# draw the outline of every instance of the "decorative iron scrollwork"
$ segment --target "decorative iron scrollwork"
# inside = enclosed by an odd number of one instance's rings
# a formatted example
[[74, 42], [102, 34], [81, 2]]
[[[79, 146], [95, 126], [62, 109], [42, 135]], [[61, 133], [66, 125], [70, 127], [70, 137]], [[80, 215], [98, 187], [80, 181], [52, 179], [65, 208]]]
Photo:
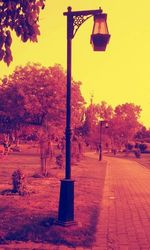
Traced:
[[73, 16], [73, 37], [74, 37], [76, 33], [79, 28], [86, 20], [92, 16], [92, 15], [87, 16], [81, 15], [79, 16]]

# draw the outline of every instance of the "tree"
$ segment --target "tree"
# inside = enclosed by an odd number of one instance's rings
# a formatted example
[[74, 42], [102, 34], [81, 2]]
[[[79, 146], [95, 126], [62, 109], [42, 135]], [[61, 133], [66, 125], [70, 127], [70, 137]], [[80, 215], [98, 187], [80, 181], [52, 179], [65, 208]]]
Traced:
[[146, 129], [145, 127], [141, 125], [141, 127], [137, 132], [135, 135], [135, 140], [137, 140], [143, 142], [148, 142], [149, 144], [150, 140], [150, 129]]
[[82, 83], [80, 82], [72, 81], [71, 92], [71, 109], [72, 114], [71, 121], [71, 125], [73, 129], [77, 129], [81, 127], [83, 124], [83, 118], [85, 111], [85, 106], [84, 108], [85, 102], [85, 101], [81, 93], [80, 87]]
[[[39, 124], [42, 122], [50, 124], [51, 131], [57, 129], [57, 134], [59, 129], [64, 131], [66, 110], [66, 74], [61, 65], [55, 65], [52, 67], [47, 68], [42, 66], [39, 64], [28, 64], [24, 67], [20, 66], [16, 68], [13, 74], [3, 79], [0, 88], [0, 118], [5, 116], [11, 121], [10, 124], [14, 127], [20, 126], [22, 124]], [[72, 114], [73, 112], [72, 121], [72, 128], [80, 126], [82, 121], [83, 114], [85, 101], [81, 94], [80, 87], [81, 83], [73, 81], [72, 84]]]
[[94, 143], [95, 145], [95, 139], [96, 125], [97, 121], [96, 112], [96, 105], [94, 104], [93, 103], [91, 98], [91, 102], [90, 105], [86, 108], [85, 113], [84, 123], [82, 127], [82, 134], [84, 135], [86, 143], [92, 145]]
[[22, 41], [25, 42], [29, 40], [33, 42], [37, 42], [37, 36], [40, 35], [39, 26], [38, 22], [39, 18], [40, 10], [44, 8], [44, 4], [45, 0], [29, 0], [31, 1], [23, 0], [4, 0], [0, 1], [0, 60], [3, 60], [9, 66], [10, 63], [13, 59], [11, 50], [12, 38], [11, 31], [15, 31], [16, 35], [21, 38]]
[[140, 116], [141, 108], [141, 107], [132, 103], [127, 103], [120, 105], [116, 106], [115, 110], [114, 111], [114, 115], [111, 121], [110, 122], [110, 126], [109, 133], [112, 139], [112, 142], [114, 146], [120, 147], [125, 144], [127, 144], [131, 141], [133, 140], [135, 134], [141, 125], [140, 124], [138, 120]]
[[[13, 74], [7, 78], [3, 79], [2, 84], [0, 90], [0, 113], [1, 121], [3, 121], [3, 126], [10, 124], [7, 130], [11, 133], [17, 130], [23, 129], [21, 127], [32, 125], [38, 125], [42, 126], [43, 131], [41, 132], [39, 128], [39, 137], [45, 137], [40, 139], [40, 141], [44, 140], [43, 144], [40, 145], [45, 145], [46, 141], [52, 138], [60, 138], [64, 136], [65, 121], [66, 109], [66, 73], [60, 65], [55, 65], [52, 67], [46, 68], [38, 64], [28, 64], [24, 67], [18, 66]], [[80, 87], [81, 83], [76, 82], [72, 80], [72, 109], [73, 113], [72, 122], [72, 127], [73, 129], [81, 125], [82, 118], [83, 114], [84, 104], [85, 103], [80, 91]], [[7, 123], [4, 121], [5, 116], [9, 122]]]
[[[97, 111], [97, 115], [96, 115], [98, 119], [97, 132], [97, 145], [101, 144], [100, 143], [100, 136], [101, 138], [101, 143], [105, 145], [106, 146], [107, 144], [107, 149], [109, 149], [110, 142], [109, 129], [110, 125], [110, 121], [112, 120], [114, 113], [114, 111], [111, 105], [107, 104], [107, 102], [103, 101], [101, 103], [97, 104], [97, 108], [96, 106]], [[100, 125], [100, 124], [100, 121], [104, 121], [105, 122]], [[100, 129], [100, 126], [102, 127]], [[101, 137], [100, 134], [100, 132], [101, 133]], [[101, 132], [100, 131], [101, 129]]]
[[[102, 120], [106, 120], [109, 122], [112, 117], [113, 113], [113, 110], [111, 106], [109, 105], [104, 101], [98, 104], [93, 104], [92, 99], [89, 107], [87, 107], [85, 114], [85, 122], [83, 127], [83, 131], [86, 137], [86, 141], [89, 143], [94, 143], [95, 145], [99, 144], [100, 136], [99, 123], [100, 119]], [[105, 132], [103, 129], [103, 133]]]
[[112, 107], [111, 106], [106, 103], [108, 102], [103, 101], [102, 102], [96, 105], [96, 110], [98, 119], [102, 119], [108, 121], [108, 122], [112, 119], [113, 115], [113, 111], [114, 112]]
[[15, 127], [19, 126], [23, 124], [41, 124], [44, 119], [48, 119], [51, 124], [51, 126], [63, 124], [64, 120], [65, 112], [65, 102], [64, 104], [65, 95], [63, 87], [65, 87], [65, 75], [63, 71], [59, 65], [49, 68], [45, 68], [38, 64], [29, 64], [24, 67], [17, 67], [13, 74], [8, 77], [7, 81], [3, 82], [1, 89], [2, 89], [2, 98], [0, 101], [0, 112], [6, 115], [11, 121], [10, 123]]

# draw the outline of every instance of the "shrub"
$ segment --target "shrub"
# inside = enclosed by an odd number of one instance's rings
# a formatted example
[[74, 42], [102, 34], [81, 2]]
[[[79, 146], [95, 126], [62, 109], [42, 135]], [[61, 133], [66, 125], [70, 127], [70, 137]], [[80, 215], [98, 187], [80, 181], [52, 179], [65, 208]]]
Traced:
[[14, 171], [12, 175], [12, 180], [13, 188], [12, 192], [14, 193], [18, 193], [20, 195], [25, 195], [27, 193], [26, 189], [26, 185], [25, 176], [21, 170], [19, 169], [15, 171]]
[[133, 145], [129, 143], [125, 145], [126, 149], [128, 150], [132, 150], [133, 149]]
[[10, 151], [16, 152], [20, 152], [21, 151], [19, 146], [15, 146], [10, 148], [12, 150]]
[[134, 150], [134, 153], [136, 158], [140, 158], [141, 156], [141, 151], [139, 149], [135, 149], [137, 150]]
[[143, 152], [147, 149], [147, 145], [143, 143], [141, 143], [140, 145], [139, 143], [139, 148], [141, 152]]
[[138, 147], [139, 149], [139, 145], [141, 144], [137, 143], [135, 145], [136, 150]]
[[64, 167], [64, 158], [62, 154], [58, 154], [56, 157], [56, 162], [57, 166], [62, 167], [60, 168]]

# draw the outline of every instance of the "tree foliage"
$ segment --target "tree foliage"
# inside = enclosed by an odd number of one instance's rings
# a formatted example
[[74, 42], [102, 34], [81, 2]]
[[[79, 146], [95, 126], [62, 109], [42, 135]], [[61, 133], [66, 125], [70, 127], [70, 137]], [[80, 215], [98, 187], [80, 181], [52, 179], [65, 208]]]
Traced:
[[[55, 65], [52, 67], [47, 68], [42, 66], [38, 64], [28, 64], [24, 67], [18, 66], [13, 74], [7, 78], [3, 79], [2, 84], [0, 90], [0, 117], [4, 119], [5, 118], [9, 120], [8, 124], [10, 124], [14, 129], [18, 129], [26, 124], [39, 125], [43, 124], [50, 128], [51, 133], [59, 134], [59, 132], [63, 133], [65, 125], [66, 105], [66, 74], [63, 69], [60, 65]], [[72, 122], [72, 127], [76, 127], [80, 124], [82, 119], [84, 106], [84, 100], [81, 94], [80, 89], [80, 83], [73, 81], [72, 86], [72, 109], [73, 113]], [[3, 125], [6, 125], [5, 121]]]
[[96, 115], [99, 120], [103, 119], [102, 120], [110, 121], [112, 119], [113, 115], [113, 108], [108, 104], [106, 103], [108, 102], [102, 101], [101, 103], [96, 105]]
[[96, 105], [91, 102], [89, 106], [86, 109], [85, 114], [85, 118], [82, 130], [82, 134], [87, 138], [88, 138], [88, 141], [92, 141], [93, 140], [92, 136], [93, 137], [94, 132], [96, 128], [96, 124], [97, 120], [96, 115]]
[[33, 42], [37, 42], [37, 36], [40, 35], [39, 26], [38, 22], [39, 18], [40, 10], [44, 8], [44, 1], [46, 0], [29, 0], [31, 1], [23, 0], [1, 0], [0, 3], [0, 60], [3, 60], [8, 66], [13, 59], [11, 50], [12, 38], [12, 31], [15, 31], [16, 35], [21, 38], [22, 41], [25, 42], [29, 40]]
[[108, 128], [104, 130], [105, 126], [103, 126], [103, 133], [102, 131], [103, 139], [103, 143], [111, 144], [111, 147], [121, 147], [121, 146], [126, 144], [130, 141], [134, 139], [134, 136], [141, 126], [141, 125], [138, 120], [140, 116], [141, 109], [140, 106], [136, 105], [132, 103], [127, 103], [120, 105], [116, 106], [115, 109], [114, 109], [104, 101], [102, 101], [102, 102], [98, 104], [94, 104], [91, 102], [89, 106], [87, 108], [85, 114], [85, 119], [84, 124], [82, 128], [87, 141], [91, 144], [92, 143], [97, 144], [99, 141], [100, 135], [99, 120], [103, 120], [108, 122]]
[[88, 142], [91, 143], [99, 143], [99, 121], [101, 120], [105, 120], [110, 121], [113, 115], [113, 108], [104, 101], [100, 102], [102, 103], [96, 104], [90, 103], [89, 107], [87, 107], [85, 114], [85, 120], [83, 128], [84, 135], [88, 138]]
[[141, 107], [132, 103], [127, 103], [120, 105], [116, 106], [116, 107], [114, 111], [114, 115], [110, 123], [109, 133], [110, 135], [113, 140], [114, 144], [120, 145], [126, 144], [131, 140], [133, 140], [133, 138], [140, 126], [140, 124], [138, 120], [140, 116], [141, 108]]
[[147, 129], [143, 126], [141, 126], [141, 127], [137, 132], [135, 135], [135, 139], [139, 141], [150, 142], [150, 129]]

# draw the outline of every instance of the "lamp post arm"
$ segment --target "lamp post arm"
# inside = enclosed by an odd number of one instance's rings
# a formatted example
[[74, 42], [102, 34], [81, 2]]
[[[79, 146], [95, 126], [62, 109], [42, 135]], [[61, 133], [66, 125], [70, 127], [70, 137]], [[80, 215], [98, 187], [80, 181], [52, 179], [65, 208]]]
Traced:
[[69, 28], [67, 34], [67, 38], [68, 36], [72, 39], [73, 39], [75, 35], [79, 28], [86, 20], [95, 15], [101, 14], [102, 13], [102, 9], [100, 8], [97, 10], [92, 10], [76, 11], [72, 11], [70, 6], [69, 8], [68, 6], [68, 12], [64, 12], [63, 14], [69, 19], [69, 24], [70, 22]]
[[63, 14], [67, 16], [70, 11], [72, 16], [88, 15], [96, 15], [102, 13], [102, 9], [100, 8], [96, 10], [90, 10], [76, 11], [71, 11], [72, 8], [70, 7], [68, 7], [68, 12], [64, 12]]

